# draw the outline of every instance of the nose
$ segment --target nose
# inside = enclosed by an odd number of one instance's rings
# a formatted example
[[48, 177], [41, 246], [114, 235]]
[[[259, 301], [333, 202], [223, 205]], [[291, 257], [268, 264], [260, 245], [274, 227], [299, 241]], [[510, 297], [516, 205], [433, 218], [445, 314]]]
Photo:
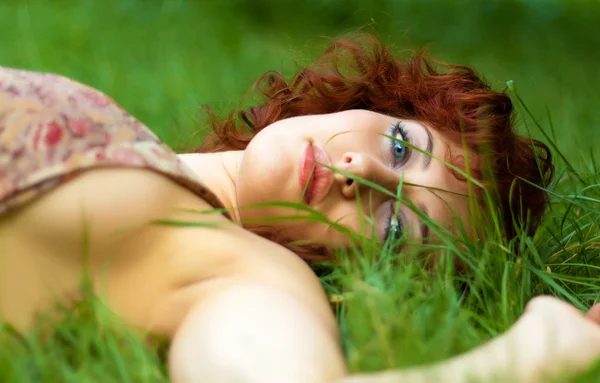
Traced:
[[[347, 152], [342, 157], [334, 166], [337, 171], [334, 174], [334, 179], [340, 186], [342, 195], [349, 199], [356, 198], [357, 193], [361, 193], [365, 190], [369, 189], [369, 186], [364, 184], [361, 179], [374, 183], [390, 192], [395, 194], [396, 190], [401, 178], [400, 174], [394, 171], [378, 159], [366, 153]], [[379, 191], [372, 190], [372, 192], [378, 193], [387, 198], [391, 197]]]

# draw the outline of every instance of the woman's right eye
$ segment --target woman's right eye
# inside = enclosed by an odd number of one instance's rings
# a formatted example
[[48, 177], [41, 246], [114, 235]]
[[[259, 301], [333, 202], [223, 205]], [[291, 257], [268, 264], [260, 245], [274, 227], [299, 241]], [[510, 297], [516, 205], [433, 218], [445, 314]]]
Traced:
[[402, 232], [400, 223], [397, 217], [393, 215], [390, 219], [390, 223], [389, 224], [390, 228], [387, 237], [388, 238], [395, 242], [399, 240]]
[[384, 241], [391, 244], [395, 244], [402, 238], [403, 232], [403, 223], [400, 215], [397, 209], [395, 201], [389, 204], [390, 206], [389, 211], [386, 217], [385, 223], [384, 236]]

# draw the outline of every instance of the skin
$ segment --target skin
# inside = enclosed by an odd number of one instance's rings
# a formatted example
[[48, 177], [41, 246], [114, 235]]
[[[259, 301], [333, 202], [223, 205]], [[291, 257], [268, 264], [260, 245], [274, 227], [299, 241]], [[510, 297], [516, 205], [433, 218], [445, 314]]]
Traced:
[[[310, 141], [323, 147], [334, 166], [373, 181], [394, 193], [403, 176], [403, 181], [464, 194], [464, 188], [436, 158], [443, 158], [447, 148], [460, 149], [430, 128], [434, 142], [432, 163], [423, 171], [423, 158], [419, 154], [400, 167], [391, 166], [388, 130], [398, 119], [366, 111], [349, 111], [329, 115], [300, 117], [278, 122], [260, 132], [245, 151], [181, 156], [232, 212], [233, 222], [218, 214], [189, 214], [180, 209], [208, 210], [212, 207], [186, 189], [153, 172], [136, 169], [97, 169], [86, 172], [0, 220], [0, 303], [4, 319], [25, 331], [33, 326], [36, 313], [48, 309], [55, 300], [66, 302], [77, 298], [80, 278], [86, 265], [97, 293], [119, 317], [139, 328], [171, 337], [170, 368], [174, 382], [216, 381], [223, 382], [382, 382], [391, 376], [404, 382], [423, 381], [429, 370], [347, 377], [335, 322], [326, 297], [313, 271], [297, 255], [242, 228], [243, 221], [275, 215], [288, 215], [291, 211], [268, 209], [243, 209], [246, 204], [278, 200], [301, 202], [303, 189], [297, 177], [303, 147]], [[390, 197], [352, 182], [338, 174], [327, 196], [313, 208], [356, 232], [381, 237]], [[455, 216], [468, 222], [468, 205], [464, 198], [407, 185], [402, 192], [440, 224], [451, 228]], [[484, 349], [435, 367], [435, 372], [463, 379], [472, 371], [473, 358], [481, 362], [477, 374], [484, 377], [505, 370], [507, 366]], [[554, 309], [565, 315], [565, 323], [582, 320], [590, 326], [571, 326], [576, 336], [562, 337], [566, 346], [557, 350], [582, 350], [583, 365], [600, 352], [588, 344], [597, 340], [599, 329], [569, 306]], [[296, 220], [277, 227], [293, 239], [311, 238], [336, 246], [347, 246], [349, 239], [325, 225]], [[425, 148], [426, 127], [416, 122], [404, 121], [417, 147]], [[147, 224], [157, 218], [211, 223], [204, 227], [178, 227]], [[419, 221], [408, 212], [403, 212], [406, 230], [417, 241], [423, 240]], [[526, 374], [549, 364], [539, 356], [524, 370]], [[510, 333], [497, 341], [493, 352], [506, 352]], [[540, 324], [533, 319], [516, 334], [521, 337]], [[357, 191], [370, 208], [356, 207]], [[85, 261], [82, 255], [84, 231], [88, 237]], [[373, 228], [364, 218], [372, 213]], [[533, 381], [524, 373], [520, 381]], [[555, 354], [560, 361], [569, 355]], [[547, 318], [547, 312], [534, 318]], [[564, 334], [562, 326], [555, 333]]]

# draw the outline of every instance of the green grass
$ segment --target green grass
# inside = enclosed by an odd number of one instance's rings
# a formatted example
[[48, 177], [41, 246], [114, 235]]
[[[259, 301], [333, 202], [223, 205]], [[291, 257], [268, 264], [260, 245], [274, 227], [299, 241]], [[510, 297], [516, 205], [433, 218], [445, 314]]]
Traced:
[[[519, 103], [521, 130], [542, 138], [545, 131], [556, 146], [558, 177], [552, 188], [552, 206], [535, 236], [510, 244], [494, 241], [463, 243], [464, 249], [449, 240], [443, 254], [463, 257], [469, 265], [467, 276], [456, 276], [450, 263], [441, 261], [437, 273], [427, 273], [414, 262], [392, 263], [391, 257], [364, 251], [358, 263], [345, 262], [321, 279], [331, 294], [352, 291], [355, 295], [339, 308], [339, 321], [348, 363], [352, 371], [370, 371], [437, 361], [472, 348], [506, 330], [517, 319], [530, 297], [544, 293], [557, 295], [583, 309], [600, 298], [600, 200], [597, 144], [600, 140], [600, 79], [598, 75], [600, 4], [596, 1], [448, 1], [436, 0], [308, 1], [306, 6], [298, 7], [290, 1], [256, 0], [206, 1], [66, 1], [0, 1], [0, 65], [61, 73], [105, 91], [174, 147], [191, 147], [201, 142], [203, 122], [199, 106], [207, 103], [224, 112], [236, 106], [253, 103], [247, 91], [259, 75], [272, 68], [291, 75], [298, 64], [310, 63], [330, 37], [359, 29], [378, 34], [398, 50], [427, 46], [436, 59], [475, 66], [499, 90], [511, 79], [524, 103]], [[0, 382], [75, 382], [98, 381], [141, 382], [165, 381], [167, 375], [161, 359], [162, 347], [149, 347], [141, 336], [121, 329], [98, 301], [91, 300], [66, 313], [63, 322], [44, 325], [26, 341], [5, 326], [0, 332]], [[598, 382], [600, 365], [579, 381]]]

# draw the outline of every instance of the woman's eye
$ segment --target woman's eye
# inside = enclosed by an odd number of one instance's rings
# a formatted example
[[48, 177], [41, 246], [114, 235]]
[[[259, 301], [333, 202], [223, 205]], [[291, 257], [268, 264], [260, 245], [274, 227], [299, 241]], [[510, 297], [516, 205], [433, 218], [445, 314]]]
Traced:
[[405, 164], [408, 160], [410, 153], [410, 149], [405, 143], [412, 143], [407, 131], [400, 121], [391, 126], [390, 136], [393, 137], [390, 141], [392, 154], [393, 154], [395, 161], [394, 161], [396, 166]]
[[388, 235], [388, 238], [392, 240], [394, 242], [398, 241], [401, 237], [402, 233], [401, 227], [397, 217], [392, 217], [390, 220], [390, 227]]
[[383, 241], [394, 247], [398, 245], [403, 235], [404, 228], [403, 227], [403, 222], [396, 201], [390, 201], [387, 207], [387, 212], [384, 223], [384, 232]]
[[[403, 159], [406, 153], [406, 147], [403, 143], [398, 141], [394, 141], [394, 154], [397, 159]], [[403, 140], [403, 138], [396, 135], [396, 139]]]

